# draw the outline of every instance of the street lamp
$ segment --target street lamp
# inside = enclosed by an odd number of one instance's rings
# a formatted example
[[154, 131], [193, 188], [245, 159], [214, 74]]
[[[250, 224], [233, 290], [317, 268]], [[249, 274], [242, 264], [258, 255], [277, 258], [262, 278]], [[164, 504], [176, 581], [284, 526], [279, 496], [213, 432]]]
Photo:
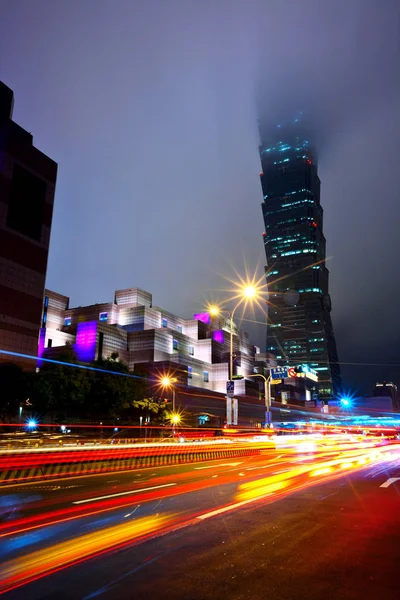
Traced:
[[[217, 316], [224, 312], [228, 314], [230, 323], [229, 370], [229, 381], [232, 381], [234, 376], [233, 369], [233, 320], [237, 308], [245, 302], [245, 308], [249, 301], [257, 300], [260, 293], [260, 289], [258, 286], [251, 284], [244, 284], [238, 291], [238, 293], [235, 297], [239, 299], [238, 301], [232, 310], [227, 309], [214, 305], [208, 307], [209, 314], [212, 316]], [[227, 415], [228, 413], [228, 394], [227, 396]]]
[[213, 316], [217, 316], [223, 312], [227, 313], [229, 315], [230, 323], [230, 342], [229, 365], [229, 380], [232, 380], [233, 374], [233, 321], [234, 315], [237, 309], [244, 301], [249, 300], [255, 299], [258, 295], [259, 291], [256, 286], [252, 285], [246, 285], [240, 292], [239, 296], [239, 300], [232, 310], [227, 309], [218, 307], [214, 305], [209, 307], [209, 313]]
[[172, 406], [172, 411], [174, 415], [175, 413], [175, 387], [173, 384], [177, 382], [177, 378], [175, 378], [168, 376], [163, 376], [160, 380], [160, 385], [165, 388], [172, 388], [172, 399], [173, 397]]
[[264, 381], [264, 386], [265, 408], [265, 422], [268, 428], [272, 423], [271, 403], [270, 386], [271, 374], [266, 377], [262, 374], [255, 373], [245, 376], [248, 377], [261, 377]]
[[181, 418], [179, 414], [175, 412], [176, 397], [175, 392], [175, 387], [174, 383], [175, 383], [179, 380], [173, 377], [167, 376], [163, 376], [160, 380], [160, 385], [165, 388], [172, 388], [172, 413], [170, 419], [173, 428], [173, 432], [175, 435], [175, 426], [178, 425], [181, 420]]

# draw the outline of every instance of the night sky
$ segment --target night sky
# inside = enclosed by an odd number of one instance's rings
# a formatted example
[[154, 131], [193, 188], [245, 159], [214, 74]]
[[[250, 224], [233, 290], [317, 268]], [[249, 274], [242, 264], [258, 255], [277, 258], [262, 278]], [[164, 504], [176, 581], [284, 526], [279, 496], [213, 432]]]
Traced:
[[[376, 366], [400, 363], [399, 271], [400, 181], [400, 2], [396, 0], [114, 0], [68, 0], [7, 0], [2, 3], [0, 25], [0, 77], [15, 93], [14, 120], [33, 134], [35, 145], [59, 163], [59, 169], [47, 282], [49, 288], [70, 296], [72, 306], [111, 301], [115, 289], [138, 286], [152, 292], [154, 303], [188, 318], [208, 301], [226, 297], [227, 282], [222, 277], [256, 270], [261, 277], [265, 261], [262, 240], [263, 227], [259, 173], [257, 118], [279, 110], [305, 109], [313, 115], [318, 132], [320, 173], [334, 324], [340, 360], [354, 365], [343, 365], [344, 384], [359, 393], [369, 393], [376, 378], [400, 382], [400, 367]], [[265, 348], [265, 327], [246, 322], [252, 341]]]

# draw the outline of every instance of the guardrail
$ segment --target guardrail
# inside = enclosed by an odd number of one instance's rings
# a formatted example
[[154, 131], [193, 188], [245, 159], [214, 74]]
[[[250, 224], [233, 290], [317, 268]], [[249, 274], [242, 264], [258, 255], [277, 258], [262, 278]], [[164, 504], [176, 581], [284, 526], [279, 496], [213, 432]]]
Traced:
[[100, 473], [121, 471], [135, 469], [205, 461], [244, 456], [259, 455], [275, 448], [275, 444], [268, 441], [257, 443], [229, 442], [224, 441], [207, 442], [200, 442], [193, 444], [149, 444], [140, 448], [136, 445], [116, 446], [112, 447], [103, 445], [90, 448], [59, 448], [51, 450], [44, 448], [33, 449], [28, 452], [21, 450], [0, 451], [0, 485], [23, 482], [54, 479], [58, 477], [68, 477]]

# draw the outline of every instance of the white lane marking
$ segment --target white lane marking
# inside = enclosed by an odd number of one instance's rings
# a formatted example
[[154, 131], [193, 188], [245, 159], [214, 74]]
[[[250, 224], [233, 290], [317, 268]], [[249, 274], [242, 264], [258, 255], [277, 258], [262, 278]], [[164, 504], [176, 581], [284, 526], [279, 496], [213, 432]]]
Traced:
[[267, 497], [272, 494], [267, 494], [262, 496], [261, 496], [230, 505], [201, 515], [197, 516], [197, 519], [202, 520], [230, 511], [242, 506], [246, 505]]
[[271, 467], [270, 463], [269, 465], [261, 465], [256, 467], [252, 467], [245, 469], [248, 471], [256, 470], [260, 470], [264, 469], [269, 468]]
[[212, 465], [200, 467], [195, 467], [194, 470], [201, 470], [213, 468], [226, 467], [230, 466], [233, 467], [240, 465], [244, 462], [242, 461], [240, 462], [231, 463], [227, 463], [216, 465]]
[[94, 501], [97, 501], [105, 499], [132, 494], [153, 490], [178, 485], [175, 483], [166, 484], [133, 490], [123, 492], [107, 495], [82, 500], [74, 501], [73, 504], [82, 504]]
[[389, 478], [386, 482], [381, 485], [380, 486], [380, 487], [385, 488], [389, 487], [391, 484], [397, 482], [395, 481], [400, 481], [400, 477], [395, 477], [397, 478]]

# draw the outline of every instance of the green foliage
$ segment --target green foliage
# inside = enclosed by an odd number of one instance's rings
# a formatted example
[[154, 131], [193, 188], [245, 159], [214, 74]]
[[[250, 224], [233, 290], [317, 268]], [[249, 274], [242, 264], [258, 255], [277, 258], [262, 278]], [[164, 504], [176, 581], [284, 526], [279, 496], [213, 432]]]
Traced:
[[[42, 414], [47, 413], [57, 420], [76, 415], [85, 412], [86, 403], [86, 399], [90, 389], [90, 379], [86, 370], [78, 367], [53, 363], [44, 363], [36, 377], [32, 396], [33, 396], [34, 411]], [[69, 363], [73, 365], [78, 364], [71, 346], [67, 345], [63, 349], [58, 358], [59, 361]]]
[[149, 393], [146, 371], [137, 370], [133, 377], [126, 364], [120, 360], [117, 353], [112, 354], [109, 358], [96, 361], [91, 365], [100, 371], [84, 368], [78, 363], [72, 347], [66, 344], [58, 356], [58, 362], [50, 363], [44, 361], [39, 372], [28, 375], [24, 374], [16, 365], [0, 365], [1, 398], [0, 403], [0, 418], [16, 418], [18, 414], [19, 404], [29, 398], [32, 404], [31, 410], [39, 418], [56, 422], [80, 420], [94, 421], [100, 419], [119, 419], [129, 421], [138, 420], [140, 416], [151, 417], [152, 421], [164, 422], [169, 405], [160, 398], [152, 397]]
[[24, 372], [18, 365], [11, 363], [0, 364], [0, 420], [4, 422], [18, 419], [19, 408], [20, 404], [25, 402], [30, 396], [31, 385], [33, 374]]

